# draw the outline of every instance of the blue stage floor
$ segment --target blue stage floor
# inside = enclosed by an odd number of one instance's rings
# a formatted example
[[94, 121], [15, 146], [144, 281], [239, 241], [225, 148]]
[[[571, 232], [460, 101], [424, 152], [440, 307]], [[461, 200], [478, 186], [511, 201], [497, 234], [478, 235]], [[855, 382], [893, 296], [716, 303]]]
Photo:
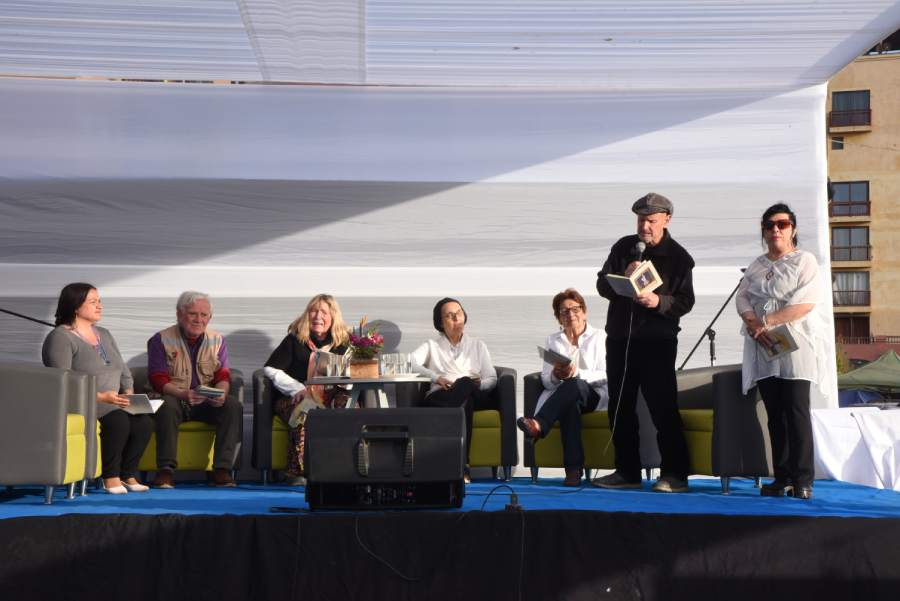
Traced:
[[[719, 479], [691, 479], [691, 492], [684, 494], [653, 493], [647, 481], [641, 491], [606, 491], [589, 486], [579, 489], [562, 488], [560, 479], [542, 479], [539, 484], [532, 484], [528, 478], [517, 478], [508, 484], [519, 495], [519, 502], [525, 510], [562, 510], [672, 514], [762, 515], [900, 518], [900, 493], [833, 481], [816, 481], [813, 500], [804, 501], [787, 498], [762, 498], [750, 480], [732, 480], [730, 496], [722, 496]], [[91, 489], [87, 496], [66, 500], [62, 490], [57, 490], [52, 506], [43, 505], [43, 489], [22, 487], [0, 495], [0, 519], [77, 514], [123, 514], [254, 515], [269, 514], [272, 506], [307, 508], [302, 488], [277, 485], [240, 484], [237, 488], [217, 489], [201, 484], [179, 483], [177, 488], [116, 496]], [[492, 511], [503, 510], [509, 498], [508, 489], [496, 481], [482, 480], [467, 486], [465, 501], [461, 511], [485, 510]]]

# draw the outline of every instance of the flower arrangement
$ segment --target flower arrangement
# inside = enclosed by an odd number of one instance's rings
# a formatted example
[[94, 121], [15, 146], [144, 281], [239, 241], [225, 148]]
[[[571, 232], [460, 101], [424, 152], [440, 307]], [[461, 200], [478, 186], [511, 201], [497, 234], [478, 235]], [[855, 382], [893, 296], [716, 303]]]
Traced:
[[350, 335], [350, 348], [353, 359], [374, 359], [384, 347], [384, 338], [379, 334], [375, 328], [365, 329], [367, 318], [365, 315], [361, 320], [358, 328], [354, 328]]

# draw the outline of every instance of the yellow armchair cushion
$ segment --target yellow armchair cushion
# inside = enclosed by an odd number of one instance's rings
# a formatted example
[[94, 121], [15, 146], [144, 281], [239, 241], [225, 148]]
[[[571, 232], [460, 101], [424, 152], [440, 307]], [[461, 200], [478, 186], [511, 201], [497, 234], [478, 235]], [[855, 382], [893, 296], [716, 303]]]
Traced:
[[277, 415], [272, 419], [272, 470], [283, 470], [287, 469], [287, 457], [288, 447], [290, 443], [289, 433], [287, 424]]
[[[614, 469], [614, 449], [611, 439], [611, 432], [609, 426], [609, 419], [607, 410], [582, 414], [582, 439], [585, 455], [585, 467], [591, 469]], [[548, 435], [535, 443], [535, 461], [536, 467], [565, 467], [563, 461], [563, 454], [558, 421], [553, 427]]]
[[67, 414], [66, 427], [66, 464], [64, 480], [61, 484], [67, 484], [84, 479], [86, 461], [86, 453], [85, 420], [83, 415], [77, 414]]
[[[215, 426], [197, 421], [188, 421], [180, 424], [179, 429], [176, 458], [179, 470], [198, 470], [209, 471], [213, 469], [213, 456], [215, 436]], [[154, 432], [141, 458], [138, 470], [143, 471], [153, 471], [157, 469], [156, 460], [156, 451], [157, 445], [156, 434]]]
[[687, 409], [679, 411], [683, 424], [684, 430], [702, 431], [711, 433], [713, 429], [713, 411], [710, 409]]
[[480, 410], [473, 413], [473, 428], [495, 428], [499, 429], [501, 425], [501, 418], [499, 410]]
[[472, 442], [469, 457], [469, 465], [474, 466], [488, 466], [493, 467], [501, 465], [501, 419], [499, 410], [482, 410], [473, 412], [473, 421]]
[[84, 416], [80, 414], [67, 414], [66, 429], [67, 436], [79, 435], [84, 435], [86, 425]]

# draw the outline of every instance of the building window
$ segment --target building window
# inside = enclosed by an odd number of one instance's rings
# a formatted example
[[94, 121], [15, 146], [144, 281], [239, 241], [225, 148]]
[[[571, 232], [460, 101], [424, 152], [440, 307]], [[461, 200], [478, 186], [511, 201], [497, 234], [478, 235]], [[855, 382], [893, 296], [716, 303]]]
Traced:
[[831, 257], [832, 261], [866, 261], [871, 259], [869, 241], [869, 227], [834, 227], [831, 231], [832, 236], [831, 245]]
[[869, 342], [870, 334], [870, 319], [868, 315], [852, 315], [835, 315], [834, 320], [835, 332], [836, 338], [839, 342], [853, 344], [864, 344]]
[[864, 216], [870, 214], [869, 190], [869, 181], [858, 181], [856, 182], [832, 182], [832, 200], [829, 209], [830, 216]]
[[829, 117], [829, 127], [858, 126], [867, 126], [871, 124], [870, 94], [869, 89], [860, 91], [834, 92], [832, 96], [832, 110]]
[[859, 272], [837, 272], [833, 274], [834, 279], [833, 284], [833, 304], [836, 306], [868, 306], [870, 302], [869, 272]]
[[831, 150], [844, 150], [844, 136], [833, 136], [831, 139]]

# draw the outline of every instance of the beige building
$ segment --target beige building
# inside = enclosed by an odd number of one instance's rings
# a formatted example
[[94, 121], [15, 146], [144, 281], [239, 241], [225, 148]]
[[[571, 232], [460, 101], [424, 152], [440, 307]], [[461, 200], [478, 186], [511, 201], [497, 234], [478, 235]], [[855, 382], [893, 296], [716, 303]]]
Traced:
[[854, 61], [829, 81], [827, 106], [828, 124], [828, 168], [831, 185], [829, 206], [835, 323], [836, 334], [851, 358], [873, 358], [889, 343], [900, 343], [900, 52], [864, 55]]

